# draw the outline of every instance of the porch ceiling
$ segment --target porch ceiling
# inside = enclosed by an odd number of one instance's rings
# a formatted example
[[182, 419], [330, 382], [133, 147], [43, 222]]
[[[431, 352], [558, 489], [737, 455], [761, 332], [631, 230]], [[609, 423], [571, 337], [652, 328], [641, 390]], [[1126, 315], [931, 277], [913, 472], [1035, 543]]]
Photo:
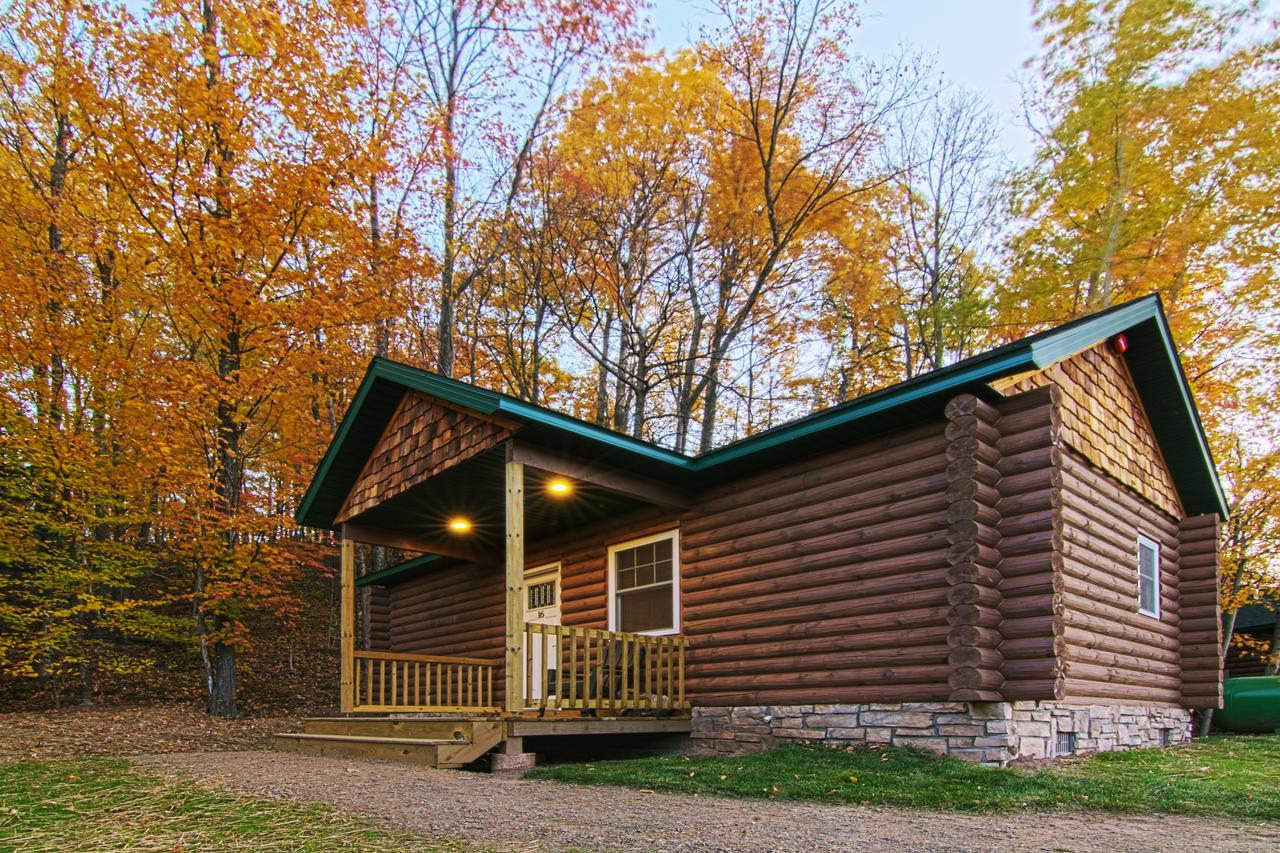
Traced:
[[[477, 557], [501, 559], [505, 532], [505, 448], [500, 446], [479, 454], [431, 478], [349, 520], [352, 524], [372, 527], [439, 543], [439, 549], [428, 553], [449, 554], [459, 548], [477, 551]], [[526, 465], [525, 472], [525, 536], [529, 543], [646, 506], [646, 502], [574, 479], [572, 493], [559, 498], [548, 493], [546, 483], [556, 475]], [[457, 516], [465, 517], [472, 525], [470, 532], [459, 534], [449, 531], [448, 520]]]

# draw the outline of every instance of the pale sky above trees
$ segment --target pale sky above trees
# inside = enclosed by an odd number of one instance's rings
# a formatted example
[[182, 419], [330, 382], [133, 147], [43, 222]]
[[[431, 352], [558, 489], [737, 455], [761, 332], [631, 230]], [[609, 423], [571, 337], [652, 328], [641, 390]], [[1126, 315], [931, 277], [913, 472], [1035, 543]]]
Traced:
[[[1032, 26], [1031, 0], [866, 0], [861, 10], [861, 24], [856, 33], [854, 50], [872, 58], [892, 56], [902, 46], [925, 53], [945, 80], [980, 95], [999, 113], [1001, 129], [1000, 144], [1018, 164], [1029, 162], [1034, 144], [1022, 118], [1019, 80], [1024, 76], [1023, 63], [1037, 52], [1039, 40]], [[651, 14], [655, 46], [673, 50], [692, 42], [701, 26], [716, 19], [713, 5], [705, 0], [655, 0]]]

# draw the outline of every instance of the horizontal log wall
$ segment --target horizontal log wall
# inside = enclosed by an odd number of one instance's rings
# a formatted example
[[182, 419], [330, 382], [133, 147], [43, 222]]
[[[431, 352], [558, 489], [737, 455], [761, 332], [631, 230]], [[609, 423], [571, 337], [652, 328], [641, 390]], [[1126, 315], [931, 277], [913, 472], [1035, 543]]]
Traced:
[[998, 495], [996, 528], [1000, 538], [997, 577], [1000, 622], [995, 626], [1001, 655], [1002, 697], [1008, 700], [1062, 699], [1065, 689], [1062, 658], [1063, 640], [1062, 514], [1061, 509], [1060, 390], [1052, 384], [1001, 400], [995, 407], [999, 414], [995, 490]]
[[531, 568], [557, 562], [561, 564], [561, 602], [562, 624], [590, 628], [607, 629], [607, 549], [609, 545], [679, 527], [680, 519], [671, 513], [645, 509], [604, 521], [590, 524], [561, 536], [528, 545], [526, 565]]
[[[697, 510], [681, 514], [646, 510], [588, 525], [550, 541], [527, 543], [527, 566], [561, 562], [562, 620], [565, 625], [607, 628], [607, 546], [667, 529], [680, 529], [681, 630], [691, 640], [686, 671], [689, 697], [697, 705], [761, 705], [922, 701], [1052, 700], [1170, 704], [1212, 701], [1217, 682], [1208, 656], [1217, 561], [1210, 521], [1179, 522], [1073, 448], [1066, 422], [1066, 394], [1050, 381], [988, 405], [970, 396], [956, 398], [934, 422], [754, 474], [698, 495]], [[394, 651], [497, 658], [502, 653], [503, 583], [501, 568], [470, 565], [443, 570], [398, 584], [388, 593], [387, 642]], [[1139, 531], [1161, 542], [1164, 602], [1160, 621], [1137, 613], [1136, 537]]]
[[[480, 564], [464, 564], [429, 572], [389, 587], [390, 615], [388, 629], [390, 651], [407, 653], [493, 659], [501, 662], [504, 654], [505, 584], [502, 566], [497, 563], [491, 566]], [[504, 698], [500, 681], [494, 685], [495, 703], [501, 704]]]
[[952, 605], [948, 615], [949, 676], [950, 698], [957, 701], [1000, 701], [1006, 678], [1002, 672], [1001, 634], [997, 629], [1002, 621], [999, 567], [1000, 552], [998, 473], [1000, 433], [996, 427], [1001, 413], [971, 394], [954, 399], [946, 408], [947, 425], [948, 533], [948, 602]]
[[949, 676], [948, 485], [945, 421], [939, 421], [898, 434], [856, 444], [836, 452], [762, 472], [701, 495], [698, 515], [687, 518], [682, 526], [683, 629], [689, 638], [688, 693], [695, 704], [745, 705], [833, 702], [944, 700], [950, 696]]
[[[1071, 450], [1062, 454], [1063, 572], [1063, 620], [1066, 641], [1063, 652], [1066, 700], [1084, 702], [1130, 702], [1179, 704], [1182, 698], [1180, 675], [1180, 643], [1179, 522], [1133, 494]], [[1161, 614], [1158, 619], [1138, 612], [1137, 538], [1140, 533], [1160, 544]]]
[[390, 650], [390, 624], [391, 602], [389, 589], [384, 586], [367, 586], [360, 592], [367, 597], [367, 617], [368, 621], [366, 647], [371, 650]]
[[1222, 622], [1220, 610], [1218, 560], [1219, 526], [1217, 514], [1184, 518], [1179, 527], [1179, 557], [1178, 561], [1181, 628], [1181, 689], [1184, 708], [1219, 708], [1222, 702]]

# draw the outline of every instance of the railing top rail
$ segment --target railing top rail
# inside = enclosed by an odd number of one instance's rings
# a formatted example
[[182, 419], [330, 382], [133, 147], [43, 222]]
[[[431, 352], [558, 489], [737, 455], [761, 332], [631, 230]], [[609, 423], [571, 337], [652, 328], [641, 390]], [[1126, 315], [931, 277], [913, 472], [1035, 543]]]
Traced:
[[389, 652], [366, 650], [358, 650], [353, 653], [356, 658], [376, 660], [459, 664], [481, 666], [498, 666], [500, 661], [493, 659], [428, 655], [407, 653]]
[[544, 634], [552, 634], [561, 636], [572, 635], [583, 637], [609, 639], [626, 639], [644, 643], [663, 644], [669, 643], [683, 646], [687, 645], [687, 638], [681, 635], [665, 634], [645, 634], [615, 631], [579, 626], [571, 626], [536, 623], [526, 623], [526, 630], [531, 633]]

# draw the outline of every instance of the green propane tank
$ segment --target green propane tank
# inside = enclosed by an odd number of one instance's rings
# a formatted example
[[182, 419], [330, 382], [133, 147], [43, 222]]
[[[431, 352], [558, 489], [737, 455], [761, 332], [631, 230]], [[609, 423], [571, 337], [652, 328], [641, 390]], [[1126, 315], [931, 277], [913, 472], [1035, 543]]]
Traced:
[[1236, 733], [1274, 733], [1280, 731], [1280, 677], [1274, 676], [1231, 677], [1224, 681], [1224, 696], [1222, 709], [1214, 714], [1214, 723], [1223, 730]]

